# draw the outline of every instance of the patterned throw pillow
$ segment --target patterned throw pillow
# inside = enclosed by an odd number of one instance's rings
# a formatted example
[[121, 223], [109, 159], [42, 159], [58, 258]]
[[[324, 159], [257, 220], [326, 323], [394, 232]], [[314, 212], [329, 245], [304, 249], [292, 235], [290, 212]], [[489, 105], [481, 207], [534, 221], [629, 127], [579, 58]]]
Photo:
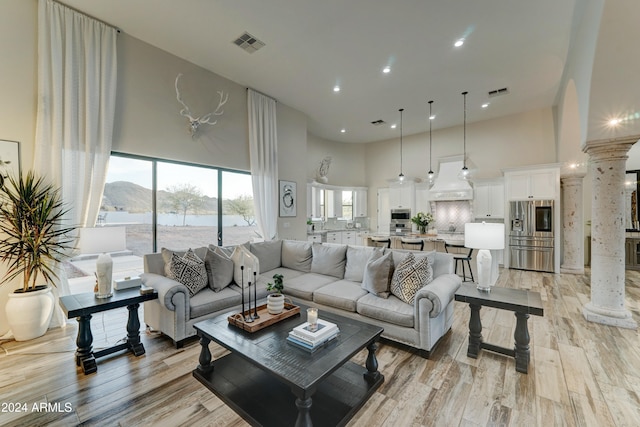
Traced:
[[416, 260], [411, 252], [398, 265], [394, 271], [390, 287], [391, 293], [403, 301], [410, 304], [414, 303], [416, 292], [431, 281], [433, 277], [433, 270], [426, 257]]
[[208, 282], [206, 269], [203, 261], [190, 249], [181, 257], [175, 253], [172, 254], [171, 261], [169, 265], [169, 277], [186, 286], [189, 291], [190, 296], [194, 296], [198, 292], [206, 287]]

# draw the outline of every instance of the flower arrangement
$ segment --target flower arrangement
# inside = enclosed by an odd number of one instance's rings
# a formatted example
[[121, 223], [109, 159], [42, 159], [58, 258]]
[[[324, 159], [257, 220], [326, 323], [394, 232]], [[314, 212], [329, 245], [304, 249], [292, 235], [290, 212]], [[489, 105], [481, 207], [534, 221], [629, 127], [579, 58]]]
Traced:
[[420, 232], [423, 233], [426, 231], [426, 227], [434, 220], [433, 215], [430, 213], [419, 212], [415, 216], [411, 218], [411, 222], [412, 222], [418, 226]]

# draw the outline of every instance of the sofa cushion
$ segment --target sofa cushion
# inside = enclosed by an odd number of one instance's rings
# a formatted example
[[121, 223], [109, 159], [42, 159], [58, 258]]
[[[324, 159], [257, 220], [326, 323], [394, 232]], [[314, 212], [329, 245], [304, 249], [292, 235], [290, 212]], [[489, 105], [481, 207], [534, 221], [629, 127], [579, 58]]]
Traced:
[[232, 288], [228, 287], [217, 292], [215, 292], [208, 288], [207, 287], [189, 299], [190, 309], [190, 318], [193, 319], [219, 311], [239, 305], [241, 301], [240, 293], [235, 291]]
[[208, 248], [204, 260], [206, 270], [208, 277], [208, 286], [215, 292], [219, 292], [233, 282], [234, 264], [232, 260], [222, 251], [215, 246], [214, 249]]
[[374, 247], [356, 246], [347, 246], [346, 263], [344, 277], [345, 280], [349, 280], [355, 282], [362, 282], [366, 264], [374, 252], [380, 250]]
[[346, 253], [347, 247], [344, 245], [336, 245], [330, 246], [316, 243], [312, 245], [312, 257], [311, 272], [314, 273], [327, 275], [335, 277], [342, 280], [344, 277], [346, 258]]
[[253, 278], [253, 272], [259, 275], [260, 273], [260, 266], [258, 258], [253, 254], [243, 245], [237, 245], [235, 248], [231, 258], [234, 264], [234, 282], [241, 286], [246, 286], [249, 281], [249, 277]]
[[[172, 257], [174, 253], [180, 257], [184, 257], [188, 250], [191, 250], [191, 248], [187, 249], [176, 250], [172, 249], [163, 248], [161, 248], [161, 252], [164, 263], [164, 272], [165, 276], [169, 277], [169, 265], [171, 261]], [[206, 253], [206, 247], [200, 247], [192, 250], [196, 255], [196, 256], [202, 260], [204, 260]]]
[[370, 293], [360, 298], [357, 302], [357, 312], [362, 315], [370, 318], [405, 327], [414, 327], [414, 310], [413, 306], [404, 302], [392, 295], [385, 299], [377, 297]]
[[376, 296], [384, 298], [388, 298], [389, 294], [389, 284], [392, 268], [391, 253], [387, 253], [383, 255], [381, 251], [377, 251], [372, 254], [370, 259], [366, 264], [366, 266], [361, 287], [365, 290]]
[[259, 260], [261, 271], [269, 271], [281, 266], [282, 240], [276, 240], [274, 241], [268, 241], [250, 244], [250, 250]]
[[284, 282], [284, 288], [283, 293], [293, 297], [305, 299], [311, 301], [313, 300], [313, 295], [314, 291], [337, 280], [333, 277], [314, 273], [306, 273]]
[[203, 261], [190, 249], [181, 258], [177, 253], [173, 253], [169, 265], [169, 277], [184, 285], [189, 291], [190, 296], [193, 296], [207, 286], [208, 279], [206, 269]]
[[286, 240], [282, 241], [281, 266], [307, 273], [311, 271], [312, 253], [311, 243], [307, 242], [301, 242]]
[[413, 304], [417, 291], [430, 282], [433, 278], [433, 271], [427, 257], [421, 257], [418, 261], [411, 252], [400, 263], [396, 268], [392, 277], [390, 289], [391, 293], [406, 303]]
[[313, 301], [319, 304], [322, 304], [333, 307], [352, 312], [355, 312], [357, 307], [356, 302], [362, 297], [367, 294], [367, 291], [363, 290], [358, 283], [346, 280], [340, 280], [326, 285], [314, 291], [313, 296]]

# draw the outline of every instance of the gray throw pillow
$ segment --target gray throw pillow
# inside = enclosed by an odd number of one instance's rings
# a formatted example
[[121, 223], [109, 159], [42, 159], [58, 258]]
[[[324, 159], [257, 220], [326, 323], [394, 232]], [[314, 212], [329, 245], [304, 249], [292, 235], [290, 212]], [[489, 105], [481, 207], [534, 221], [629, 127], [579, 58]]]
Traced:
[[344, 245], [326, 245], [315, 243], [312, 246], [312, 255], [311, 272], [314, 273], [332, 276], [340, 279], [344, 278], [346, 259], [346, 255], [347, 247]]
[[213, 250], [209, 248], [205, 257], [204, 260], [208, 278], [209, 287], [215, 292], [219, 292], [233, 282], [234, 264], [232, 260], [221, 250], [217, 248]]
[[408, 304], [413, 304], [417, 291], [430, 282], [433, 277], [433, 271], [431, 266], [428, 261], [428, 257], [421, 257], [418, 261], [411, 252], [396, 266], [392, 277], [390, 289], [392, 294]]
[[389, 252], [383, 255], [383, 251], [375, 251], [367, 263], [363, 275], [363, 279], [361, 287], [374, 295], [384, 298], [388, 298], [389, 294], [389, 280], [391, 269], [391, 253]]
[[284, 240], [282, 243], [282, 267], [304, 272], [311, 272], [312, 254], [311, 244], [307, 242], [303, 242]]
[[208, 279], [206, 269], [203, 261], [190, 249], [181, 257], [176, 253], [172, 253], [169, 265], [170, 278], [175, 280], [184, 285], [188, 289], [190, 296], [194, 296], [198, 292], [206, 287]]
[[345, 268], [344, 279], [355, 282], [362, 282], [366, 264], [376, 249], [381, 252], [379, 248], [369, 247], [348, 246], [346, 254], [346, 264]]
[[281, 266], [282, 241], [280, 239], [275, 241], [268, 241], [250, 244], [250, 250], [259, 260], [261, 272], [267, 272], [272, 270]]

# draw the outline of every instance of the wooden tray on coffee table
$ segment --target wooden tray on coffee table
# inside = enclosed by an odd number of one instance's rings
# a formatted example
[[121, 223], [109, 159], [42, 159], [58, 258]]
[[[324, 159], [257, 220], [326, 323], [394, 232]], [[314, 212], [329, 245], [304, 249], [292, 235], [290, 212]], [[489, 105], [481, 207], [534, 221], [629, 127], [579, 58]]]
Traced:
[[[243, 318], [242, 313], [237, 313], [229, 316], [228, 319], [229, 324], [233, 325], [243, 330], [253, 333], [275, 323], [293, 316], [300, 313], [300, 307], [289, 303], [285, 302], [283, 311], [279, 314], [275, 315], [268, 312], [266, 303], [257, 307], [257, 311], [260, 318], [250, 323], [246, 322]], [[247, 317], [254, 312], [253, 309], [244, 312]]]

